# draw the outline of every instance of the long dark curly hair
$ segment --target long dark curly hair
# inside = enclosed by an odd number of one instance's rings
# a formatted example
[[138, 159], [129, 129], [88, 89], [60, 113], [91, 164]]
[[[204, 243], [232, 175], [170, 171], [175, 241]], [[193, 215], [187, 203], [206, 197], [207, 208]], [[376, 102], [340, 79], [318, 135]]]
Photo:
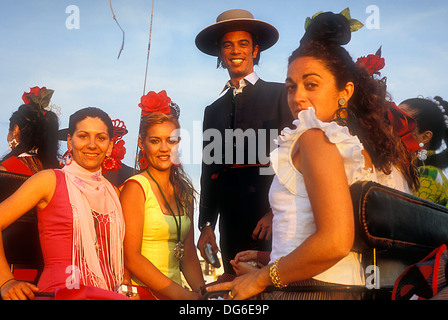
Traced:
[[50, 111], [43, 112], [39, 105], [32, 102], [30, 103], [21, 105], [11, 116], [9, 122], [9, 130], [13, 131], [16, 125], [20, 129], [19, 138], [20, 143], [11, 152], [4, 156], [3, 161], [11, 157], [20, 155], [22, 153], [36, 150], [36, 156], [41, 162], [44, 169], [59, 167], [59, 142], [58, 138], [59, 120], [57, 116], [54, 112]]
[[307, 29], [299, 47], [289, 56], [288, 65], [300, 57], [312, 57], [322, 61], [335, 78], [338, 90], [342, 90], [348, 82], [353, 82], [355, 90], [351, 98], [346, 104], [352, 116], [340, 124], [347, 126], [352, 134], [357, 135], [366, 150], [369, 154], [376, 169], [389, 175], [392, 171], [394, 165], [404, 176], [410, 188], [415, 189], [418, 185], [417, 171], [412, 162], [412, 158], [399, 136], [395, 133], [391, 124], [387, 117], [388, 107], [391, 102], [387, 92], [385, 79], [376, 79], [369, 75], [365, 68], [358, 66], [347, 51], [342, 45], [346, 44], [350, 41], [351, 35], [349, 24], [347, 19], [341, 15], [328, 12], [318, 15]]

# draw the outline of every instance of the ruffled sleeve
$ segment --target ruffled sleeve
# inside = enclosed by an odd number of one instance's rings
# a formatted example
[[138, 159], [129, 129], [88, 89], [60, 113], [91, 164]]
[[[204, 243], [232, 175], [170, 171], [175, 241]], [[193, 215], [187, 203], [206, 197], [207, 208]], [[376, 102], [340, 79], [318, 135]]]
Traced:
[[292, 123], [297, 127], [294, 129], [286, 128], [282, 130], [281, 134], [276, 141], [278, 148], [271, 152], [270, 159], [272, 167], [280, 183], [284, 186], [293, 194], [299, 196], [307, 196], [306, 188], [304, 183], [302, 174], [295, 168], [292, 162], [292, 153], [299, 148], [298, 138], [306, 131], [313, 128], [321, 129], [332, 143], [336, 145], [342, 157], [347, 175], [349, 185], [358, 180], [366, 180], [365, 177], [370, 175], [370, 171], [365, 169], [365, 162], [362, 154], [363, 146], [357, 137], [350, 134], [348, 128], [341, 126], [334, 122], [323, 122], [316, 118], [314, 108], [310, 108], [300, 112], [297, 119]]

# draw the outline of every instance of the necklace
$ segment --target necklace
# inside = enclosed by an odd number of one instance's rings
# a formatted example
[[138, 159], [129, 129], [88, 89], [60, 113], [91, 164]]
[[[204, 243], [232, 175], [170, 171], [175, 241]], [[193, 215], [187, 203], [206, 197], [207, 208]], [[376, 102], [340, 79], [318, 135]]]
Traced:
[[184, 245], [180, 239], [181, 237], [181, 218], [178, 200], [175, 189], [173, 186], [174, 195], [178, 213], [178, 217], [179, 219], [178, 221], [174, 212], [168, 202], [160, 186], [153, 176], [151, 174], [147, 168], [146, 171], [151, 179], [154, 181], [158, 188], [160, 193], [164, 199], [165, 203], [168, 208], [174, 219], [176, 224], [177, 234], [177, 242], [174, 249], [174, 256], [178, 261], [182, 260], [182, 259], [184, 255]]

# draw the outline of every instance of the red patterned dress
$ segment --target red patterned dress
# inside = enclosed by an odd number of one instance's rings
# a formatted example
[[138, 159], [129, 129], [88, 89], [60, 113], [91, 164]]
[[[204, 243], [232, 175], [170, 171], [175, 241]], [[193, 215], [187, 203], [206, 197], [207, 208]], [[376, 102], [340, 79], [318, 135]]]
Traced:
[[[82, 276], [78, 280], [81, 285], [80, 290], [74, 290], [77, 286], [71, 286], [72, 251], [73, 235], [73, 214], [69, 199], [64, 173], [59, 170], [54, 170], [56, 177], [56, 186], [54, 195], [48, 205], [43, 209], [38, 211], [38, 218], [39, 234], [44, 261], [44, 269], [38, 283], [39, 292], [46, 292], [44, 293], [56, 292], [56, 299], [58, 299], [58, 292], [60, 292], [60, 299], [95, 299], [103, 300], [106, 299], [126, 299], [122, 295], [113, 292], [115, 284], [109, 262], [106, 257], [109, 250], [108, 236], [110, 223], [109, 219], [96, 215], [95, 220], [96, 233], [98, 237], [97, 246], [98, 259], [107, 283], [108, 290], [101, 289], [95, 287], [92, 275]], [[81, 263], [76, 260], [75, 264]], [[87, 294], [84, 293], [87, 287]], [[90, 294], [90, 298], [85, 296]], [[76, 270], [79, 267], [75, 265]]]
[[14, 156], [9, 158], [1, 163], [0, 164], [5, 167], [6, 171], [16, 173], [27, 175], [32, 175], [42, 170], [42, 164], [38, 158], [34, 156], [29, 155], [25, 156], [17, 156], [19, 157]]

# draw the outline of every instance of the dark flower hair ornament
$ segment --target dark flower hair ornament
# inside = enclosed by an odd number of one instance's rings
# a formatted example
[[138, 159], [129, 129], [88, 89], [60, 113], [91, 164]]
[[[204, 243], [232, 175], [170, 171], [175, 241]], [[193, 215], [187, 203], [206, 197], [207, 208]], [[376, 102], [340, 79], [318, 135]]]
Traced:
[[177, 120], [180, 115], [180, 109], [177, 104], [171, 101], [171, 98], [167, 96], [166, 90], [163, 90], [158, 93], [151, 91], [141, 97], [141, 101], [138, 106], [141, 108], [141, 116], [143, 117], [149, 114], [153, 113], [157, 113], [172, 114]]
[[299, 43], [302, 43], [311, 40], [321, 41], [329, 44], [338, 45], [346, 45], [351, 39], [351, 32], [357, 31], [363, 27], [363, 25], [360, 21], [351, 18], [350, 11], [348, 7], [338, 14], [331, 12], [323, 12], [321, 11], [315, 14], [311, 18], [307, 16], [305, 23], [305, 34]]

